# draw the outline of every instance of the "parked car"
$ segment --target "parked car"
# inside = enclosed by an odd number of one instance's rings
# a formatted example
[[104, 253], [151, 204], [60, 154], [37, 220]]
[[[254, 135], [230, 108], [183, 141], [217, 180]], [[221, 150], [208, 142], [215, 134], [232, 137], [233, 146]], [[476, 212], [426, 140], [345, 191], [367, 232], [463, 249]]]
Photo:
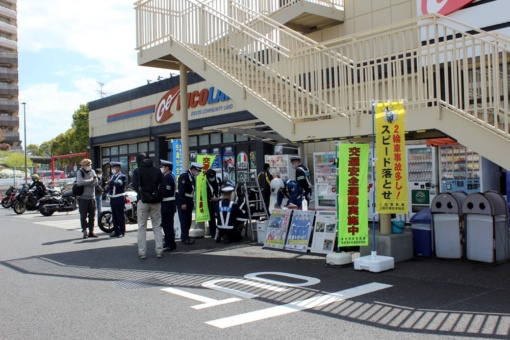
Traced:
[[[52, 171], [51, 170], [47, 171], [43, 171], [37, 174], [39, 175], [41, 179], [50, 180], [52, 179]], [[65, 179], [66, 177], [66, 175], [64, 171], [58, 170], [54, 170], [54, 178], [57, 179]]]

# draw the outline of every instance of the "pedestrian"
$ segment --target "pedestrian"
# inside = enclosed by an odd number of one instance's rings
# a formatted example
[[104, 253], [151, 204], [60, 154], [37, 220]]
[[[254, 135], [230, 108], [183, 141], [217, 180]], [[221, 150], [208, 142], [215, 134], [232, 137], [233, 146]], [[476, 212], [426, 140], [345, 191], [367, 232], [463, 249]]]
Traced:
[[269, 213], [270, 198], [271, 194], [271, 189], [270, 185], [273, 178], [273, 177], [269, 170], [270, 169], [270, 165], [266, 162], [263, 166], [263, 171], [258, 174], [257, 178], [259, 187], [260, 187], [261, 192], [263, 201], [266, 208], [266, 211]]
[[216, 171], [212, 169], [208, 169], [205, 174], [206, 175], [207, 191], [207, 195], [208, 209], [210, 217], [209, 222], [209, 229], [211, 237], [214, 240], [216, 236], [217, 227], [216, 218], [216, 209], [217, 203], [220, 199], [220, 195], [221, 181], [217, 176]]
[[303, 198], [309, 203], [311, 199], [312, 191], [312, 186], [311, 182], [309, 169], [301, 163], [301, 156], [297, 155], [290, 155], [290, 159], [292, 167], [296, 170], [296, 181], [303, 191]]
[[164, 233], [164, 238], [163, 251], [175, 251], [176, 249], [174, 222], [174, 218], [176, 210], [176, 203], [175, 199], [176, 187], [176, 180], [173, 172], [173, 163], [166, 160], [160, 160], [161, 168], [164, 177], [165, 187], [164, 197], [161, 206], [161, 222]]
[[146, 239], [147, 221], [150, 214], [151, 222], [154, 234], [156, 257], [159, 258], [163, 257], [163, 249], [161, 219], [161, 203], [163, 199], [164, 191], [165, 187], [163, 175], [160, 170], [153, 165], [153, 161], [144, 153], [140, 153], [137, 157], [138, 168], [133, 171], [133, 179], [132, 186], [138, 195], [137, 200], [138, 234], [138, 254], [140, 259], [146, 259], [146, 250], [147, 252]]
[[93, 162], [89, 159], [84, 159], [80, 162], [81, 168], [77, 173], [77, 185], [84, 187], [83, 193], [78, 197], [78, 203], [81, 227], [84, 239], [90, 237], [97, 238], [98, 236], [94, 234], [94, 222], [96, 209], [95, 202], [95, 189], [94, 189], [98, 182], [97, 176], [91, 166]]
[[192, 162], [189, 170], [181, 174], [178, 181], [177, 204], [178, 214], [180, 222], [181, 232], [181, 240], [183, 245], [194, 245], [194, 240], [189, 239], [189, 232], [192, 222], [192, 214], [194, 206], [194, 200], [196, 184], [195, 177], [199, 175], [204, 165], [194, 162]]
[[219, 202], [216, 213], [217, 217], [217, 227], [218, 235], [216, 239], [217, 244], [222, 242], [228, 244], [232, 242], [238, 242], [242, 240], [241, 229], [238, 219], [239, 215], [239, 209], [238, 204], [231, 200], [234, 189], [232, 186], [226, 186], [221, 189], [222, 195], [222, 200]]
[[98, 178], [98, 182], [94, 189], [95, 189], [95, 197], [97, 213], [97, 219], [99, 222], [100, 216], [101, 218], [102, 206], [102, 197], [105, 191], [105, 184], [103, 180], [102, 171], [99, 167], [95, 171]]
[[126, 176], [121, 171], [121, 162], [112, 162], [110, 163], [112, 175], [106, 187], [108, 191], [111, 210], [112, 216], [113, 232], [110, 237], [122, 238], [125, 234], [125, 214], [124, 212], [126, 200], [125, 196]]

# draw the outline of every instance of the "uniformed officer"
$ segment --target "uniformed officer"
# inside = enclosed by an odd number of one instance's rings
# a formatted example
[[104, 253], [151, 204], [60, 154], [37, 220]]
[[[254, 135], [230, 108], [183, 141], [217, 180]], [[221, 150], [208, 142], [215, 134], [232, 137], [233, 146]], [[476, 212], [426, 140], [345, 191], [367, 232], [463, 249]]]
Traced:
[[290, 208], [302, 208], [303, 190], [296, 181], [288, 179], [284, 181], [278, 180], [282, 183], [279, 185], [274, 185], [278, 187], [277, 192], [277, 200], [275, 208], [280, 209], [282, 205], [284, 197], [287, 201], [285, 207]]
[[309, 203], [311, 199], [312, 190], [312, 186], [309, 169], [301, 163], [301, 156], [297, 155], [291, 155], [290, 159], [292, 167], [296, 170], [296, 181], [303, 191], [304, 197], [307, 201]]
[[216, 219], [216, 210], [217, 203], [220, 199], [220, 194], [221, 182], [217, 175], [216, 171], [212, 169], [208, 169], [205, 174], [206, 176], [207, 194], [208, 208], [210, 216], [209, 225], [210, 234], [212, 239], [215, 239], [216, 235], [217, 226]]
[[216, 242], [220, 243], [222, 241], [227, 244], [231, 242], [237, 242], [241, 241], [242, 237], [238, 219], [239, 215], [239, 209], [238, 204], [231, 200], [234, 189], [232, 186], [226, 186], [221, 189], [223, 199], [219, 202], [216, 214], [217, 216], [217, 229], [218, 235]]
[[189, 232], [192, 222], [192, 213], [194, 206], [194, 200], [196, 184], [195, 178], [201, 171], [204, 165], [194, 162], [191, 164], [190, 169], [179, 176], [177, 194], [177, 206], [181, 230], [181, 240], [183, 245], [194, 245], [194, 240], [189, 239]]
[[164, 251], [176, 251], [174, 223], [174, 217], [176, 210], [175, 191], [176, 193], [176, 180], [174, 174], [172, 173], [173, 167], [173, 163], [166, 160], [160, 160], [161, 170], [164, 176], [165, 186], [164, 198], [161, 204], [162, 226], [165, 235], [164, 238]]
[[119, 238], [124, 237], [125, 231], [125, 216], [124, 212], [126, 199], [125, 196], [126, 176], [121, 171], [121, 162], [110, 162], [112, 175], [106, 187], [110, 198], [110, 203], [112, 215], [112, 222], [114, 230], [110, 237], [115, 237]]

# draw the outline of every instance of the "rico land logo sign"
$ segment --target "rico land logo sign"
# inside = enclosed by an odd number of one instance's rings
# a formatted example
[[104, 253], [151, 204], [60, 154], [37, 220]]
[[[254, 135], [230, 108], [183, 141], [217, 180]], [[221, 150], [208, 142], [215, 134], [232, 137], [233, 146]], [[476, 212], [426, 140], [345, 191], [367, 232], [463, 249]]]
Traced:
[[418, 11], [422, 10], [420, 14], [424, 15], [433, 13], [437, 13], [443, 15], [448, 15], [475, 1], [473, 0], [417, 0], [418, 4]]
[[[155, 118], [157, 123], [162, 123], [169, 119], [174, 115], [172, 109], [179, 111], [181, 108], [180, 86], [176, 86], [166, 93], [160, 100], [156, 107]], [[230, 100], [228, 96], [221, 91], [212, 87], [206, 88], [199, 91], [193, 91], [188, 94], [188, 108], [194, 109], [199, 106], [201, 107], [218, 103]], [[205, 113], [220, 111], [224, 109], [230, 109], [234, 106], [232, 103], [227, 107], [223, 107], [207, 109], [204, 109]], [[199, 113], [191, 111], [192, 116], [202, 113], [201, 109]]]

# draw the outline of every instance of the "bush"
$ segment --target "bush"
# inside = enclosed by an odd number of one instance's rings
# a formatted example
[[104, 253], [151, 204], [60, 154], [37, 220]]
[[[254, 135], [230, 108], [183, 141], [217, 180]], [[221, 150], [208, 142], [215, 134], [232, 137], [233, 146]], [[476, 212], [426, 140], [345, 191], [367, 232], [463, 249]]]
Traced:
[[9, 151], [11, 150], [11, 146], [8, 144], [4, 143], [0, 143], [0, 150], [5, 151]]
[[5, 168], [7, 169], [0, 170], [0, 179], [13, 178], [13, 174], [15, 174], [16, 178], [20, 178], [24, 179], [25, 178], [23, 174], [24, 174], [24, 171], [19, 170], [15, 170], [13, 173], [13, 169], [11, 169]]

